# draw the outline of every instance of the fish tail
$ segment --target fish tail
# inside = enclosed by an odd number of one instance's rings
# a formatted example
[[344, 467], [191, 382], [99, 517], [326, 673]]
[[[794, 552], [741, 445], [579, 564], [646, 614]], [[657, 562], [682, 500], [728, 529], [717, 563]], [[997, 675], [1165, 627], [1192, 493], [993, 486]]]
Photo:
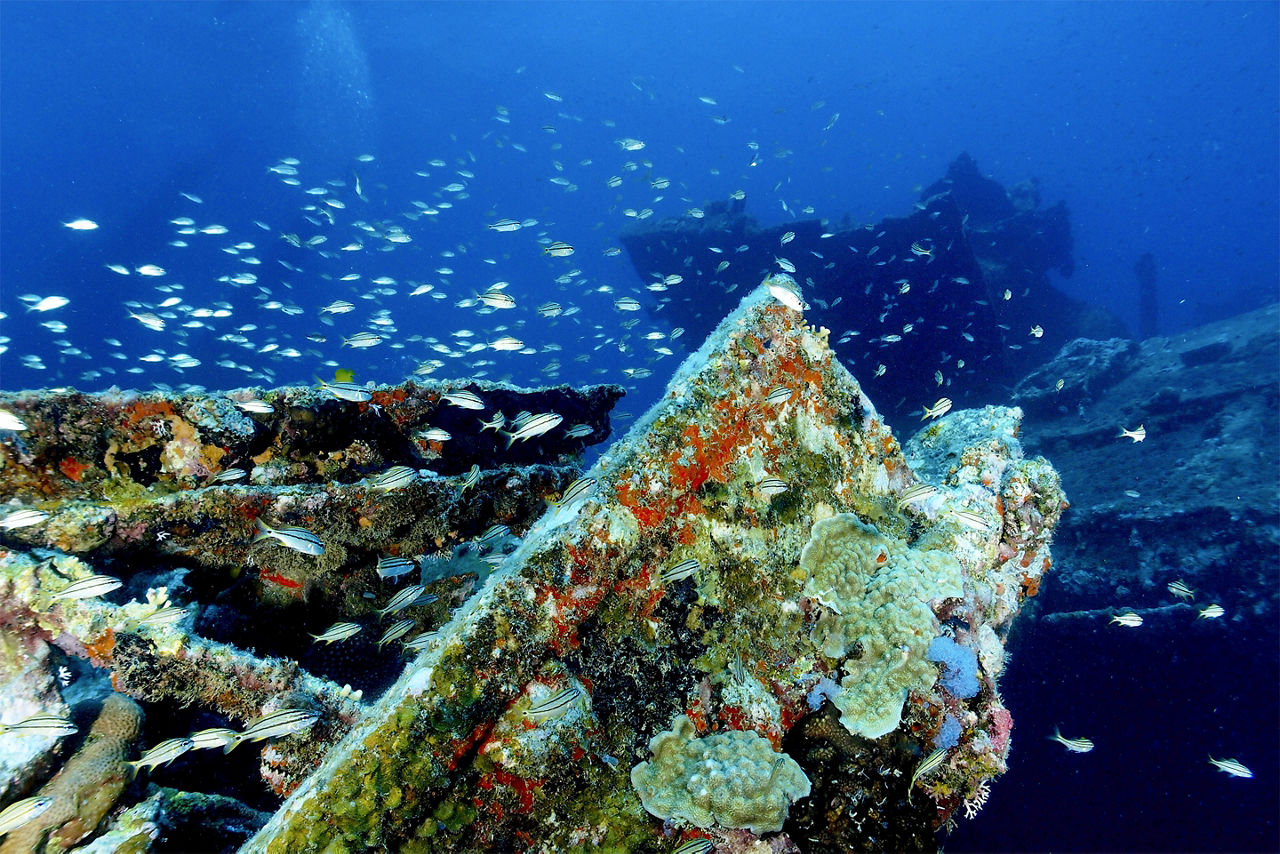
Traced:
[[506, 437], [507, 444], [505, 449], [509, 450], [512, 446], [515, 440], [515, 436], [514, 432], [509, 432], [498, 430], [497, 432]]
[[224, 755], [229, 754], [240, 742], [240, 738], [237, 734], [237, 737], [230, 741], [224, 746], [222, 751]]
[[255, 533], [251, 540], [251, 545], [255, 544], [271, 537], [274, 531], [259, 518], [255, 520]]

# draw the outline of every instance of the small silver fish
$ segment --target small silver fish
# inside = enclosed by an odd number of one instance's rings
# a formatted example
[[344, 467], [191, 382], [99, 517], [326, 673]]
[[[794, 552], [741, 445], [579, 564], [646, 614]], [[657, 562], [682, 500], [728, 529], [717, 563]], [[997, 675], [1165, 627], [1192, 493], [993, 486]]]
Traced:
[[209, 484], [225, 484], [238, 482], [247, 478], [248, 474], [244, 469], [236, 467], [230, 467], [219, 472], [210, 479]]
[[507, 448], [511, 447], [515, 441], [526, 441], [531, 438], [542, 435], [559, 425], [563, 421], [563, 417], [557, 413], [541, 413], [531, 417], [512, 432], [499, 431], [507, 438]]
[[964, 510], [956, 510], [951, 514], [955, 519], [968, 527], [981, 532], [985, 532], [990, 529], [990, 525], [984, 517], [976, 512]]
[[935, 486], [921, 483], [913, 486], [902, 493], [902, 497], [897, 504], [899, 510], [905, 509], [909, 505], [914, 502], [924, 500], [932, 496], [938, 492]]
[[135, 773], [140, 769], [146, 767], [153, 767], [163, 764], [168, 764], [194, 747], [193, 741], [189, 738], [172, 738], [161, 742], [148, 750], [137, 760], [127, 763]]
[[482, 548], [488, 548], [510, 534], [510, 530], [507, 525], [499, 524], [495, 524], [490, 527], [479, 536], [476, 541]]
[[6, 410], [0, 410], [0, 430], [13, 431], [26, 431], [28, 428], [26, 423], [18, 416], [13, 413]]
[[1200, 610], [1197, 619], [1215, 619], [1220, 618], [1225, 615], [1225, 611], [1220, 604], [1211, 604]]
[[488, 420], [479, 419], [481, 426], [480, 433], [488, 429], [492, 429], [499, 433], [504, 425], [505, 427], [506, 419], [503, 413], [499, 411]]
[[1122, 431], [1117, 438], [1130, 438], [1133, 443], [1139, 443], [1145, 441], [1146, 433], [1144, 426], [1140, 424], [1135, 430], [1129, 430], [1122, 427]]
[[0, 733], [33, 734], [59, 737], [78, 733], [78, 727], [68, 718], [51, 714], [39, 713], [12, 724], [0, 724]]
[[1235, 759], [1215, 759], [1210, 756], [1208, 761], [1220, 770], [1232, 776], [1248, 779], [1252, 779], [1254, 775], [1251, 770]]
[[190, 613], [190, 608], [175, 606], [159, 608], [137, 622], [138, 627], [158, 628], [172, 625], [180, 621]]
[[433, 631], [423, 632], [418, 634], [403, 643], [402, 648], [406, 650], [412, 650], [417, 651], [426, 649], [442, 638], [438, 629]]
[[401, 576], [406, 574], [417, 568], [417, 564], [408, 558], [400, 557], [385, 556], [378, 559], [376, 571], [380, 579], [384, 580]]
[[356, 349], [367, 348], [379, 345], [385, 340], [385, 336], [375, 333], [366, 331], [344, 338], [342, 346], [349, 346]]
[[310, 635], [314, 638], [313, 644], [323, 641], [326, 645], [347, 639], [358, 633], [363, 628], [360, 624], [353, 622], [337, 622], [318, 635], [314, 634]]
[[775, 405], [788, 402], [794, 394], [793, 390], [785, 386], [779, 386], [770, 390], [766, 397], [766, 402]]
[[563, 716], [578, 700], [582, 694], [581, 689], [576, 686], [570, 686], [543, 700], [532, 705], [522, 713], [525, 719], [538, 722], [556, 719]]
[[595, 430], [591, 425], [583, 423], [572, 425], [565, 433], [565, 438], [582, 438], [592, 434]]
[[380, 618], [384, 618], [389, 614], [397, 613], [413, 604], [425, 592], [425, 585], [415, 584], [401, 590], [394, 595], [382, 609], [376, 610]]
[[548, 503], [552, 506], [558, 508], [569, 506], [588, 497], [597, 486], [597, 479], [593, 477], [583, 477], [576, 480], [568, 486], [558, 500], [549, 500]]
[[700, 571], [701, 567], [700, 562], [695, 558], [688, 558], [669, 567], [663, 571], [660, 577], [663, 584], [669, 584], [689, 577]]
[[390, 626], [384, 633], [377, 644], [379, 649], [384, 645], [403, 637], [415, 625], [416, 621], [412, 619], [406, 618], [397, 621]]
[[934, 405], [930, 407], [925, 407], [921, 420], [937, 418], [947, 413], [952, 407], [952, 401], [948, 398], [943, 397], [936, 401]]
[[1181, 578], [1168, 584], [1167, 588], [1172, 595], [1179, 599], [1186, 600], [1193, 600], [1195, 596], [1194, 592]]
[[409, 466], [397, 465], [384, 471], [374, 478], [371, 484], [371, 488], [380, 491], [389, 491], [401, 489], [409, 486], [419, 478], [418, 472]]
[[366, 402], [372, 399], [372, 393], [365, 387], [353, 382], [335, 382], [331, 383], [318, 379], [318, 384], [324, 389], [333, 394], [335, 398], [349, 402]]
[[480, 397], [474, 392], [467, 390], [462, 390], [442, 394], [441, 398], [451, 404], [461, 408], [475, 410], [483, 410], [485, 405]]
[[935, 770], [942, 765], [946, 758], [947, 752], [947, 748], [939, 748], [928, 755], [916, 769], [913, 774], [909, 783], [909, 804], [911, 801], [915, 782], [921, 777]]
[[251, 541], [251, 546], [267, 539], [274, 539], [289, 548], [302, 553], [314, 556], [322, 556], [325, 552], [324, 544], [314, 533], [304, 528], [291, 526], [272, 528], [260, 519], [255, 519], [256, 532]]
[[15, 802], [0, 812], [0, 835], [4, 835], [25, 825], [42, 815], [54, 802], [54, 798], [47, 796], [33, 796]]
[[236, 740], [224, 748], [224, 753], [229, 753], [235, 746], [244, 741], [254, 742], [272, 738], [289, 736], [310, 728], [320, 718], [320, 712], [300, 709], [281, 709], [261, 717], [250, 723], [248, 727], [237, 735]]
[[101, 596], [120, 588], [123, 584], [121, 580], [112, 576], [100, 575], [93, 575], [74, 582], [63, 588], [52, 597], [56, 599], [72, 599], [77, 600]]
[[787, 492], [790, 486], [785, 481], [776, 477], [766, 477], [756, 485], [761, 495], [768, 498]]
[[0, 529], [11, 530], [42, 524], [50, 517], [47, 512], [35, 509], [22, 509], [11, 513], [0, 519]]
[[1110, 624], [1117, 624], [1126, 627], [1140, 627], [1143, 623], [1142, 617], [1136, 613], [1131, 611], [1125, 613], [1113, 616]]
[[225, 748], [237, 740], [238, 734], [235, 730], [223, 727], [206, 729], [193, 733], [189, 737], [192, 743], [192, 749], [200, 749]]
[[1055, 727], [1054, 735], [1047, 738], [1060, 743], [1070, 751], [1077, 753], [1086, 753], [1094, 750], [1094, 745], [1092, 741], [1086, 738], [1079, 738], [1069, 739], [1062, 736], [1058, 728], [1059, 727]]

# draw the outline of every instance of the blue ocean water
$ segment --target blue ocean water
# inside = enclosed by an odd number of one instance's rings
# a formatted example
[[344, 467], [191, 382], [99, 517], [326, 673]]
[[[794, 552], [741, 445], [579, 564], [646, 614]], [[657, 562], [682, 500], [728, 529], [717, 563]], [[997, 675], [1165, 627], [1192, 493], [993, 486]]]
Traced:
[[[904, 214], [962, 150], [1004, 185], [1036, 176], [1048, 204], [1063, 198], [1072, 212], [1077, 270], [1053, 284], [1139, 328], [1136, 259], [1149, 251], [1158, 263], [1160, 332], [1167, 334], [1276, 300], [1280, 232], [1278, 8], [1275, 3], [838, 4], [834, 3], [5, 3], [0, 8], [0, 389], [201, 384], [209, 389], [305, 382], [350, 367], [360, 381], [398, 382], [429, 358], [443, 362], [434, 375], [508, 378], [521, 384], [619, 382], [632, 390], [620, 408], [639, 413], [655, 398], [689, 342], [643, 341], [644, 332], [671, 333], [660, 314], [618, 312], [617, 298], [653, 299], [619, 247], [618, 232], [649, 208], [655, 221], [744, 191], [748, 212], [766, 226], [817, 217], [868, 222]], [[1075, 661], [1020, 663], [1015, 655], [1005, 697], [1020, 724], [1010, 770], [976, 822], [962, 822], [949, 850], [1261, 849], [1275, 845], [1275, 756], [1251, 782], [1224, 777], [1195, 756], [1177, 763], [1179, 727], [1214, 725], [1205, 708], [1150, 709], [1136, 693], [1100, 690], [1096, 671]], [[1160, 732], [1152, 747], [1086, 778], [1041, 732], [1052, 731], [1051, 698], [1093, 696], [1100, 721], [1145, 721]], [[504, 280], [518, 307], [485, 314], [459, 303]], [[28, 312], [23, 296], [67, 296], [69, 305], [46, 312]], [[356, 351], [341, 339], [371, 329], [387, 335], [382, 345]], [[1275, 726], [1275, 710], [1236, 711], [1241, 726]], [[519, 338], [532, 353], [472, 347], [506, 334]], [[147, 328], [129, 314], [170, 313], [162, 331]], [[534, 309], [549, 299], [577, 312], [544, 319]], [[328, 236], [324, 245], [294, 247], [280, 235]], [[511, 233], [487, 228], [501, 219], [536, 222]], [[572, 243], [572, 257], [545, 255], [548, 241]], [[351, 300], [353, 312], [320, 315], [332, 300]], [[412, 242], [387, 241], [386, 223], [397, 223]], [[62, 226], [80, 217], [99, 224], [88, 232]], [[1184, 661], [1177, 673], [1191, 682], [1205, 677]], [[297, 160], [296, 187], [277, 168]], [[149, 263], [165, 269], [157, 278], [135, 272]]]

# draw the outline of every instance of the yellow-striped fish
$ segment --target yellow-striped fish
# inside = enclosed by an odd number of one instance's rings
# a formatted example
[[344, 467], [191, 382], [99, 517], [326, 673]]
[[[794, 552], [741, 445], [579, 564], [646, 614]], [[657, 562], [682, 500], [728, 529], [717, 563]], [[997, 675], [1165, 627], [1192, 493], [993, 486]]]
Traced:
[[1086, 738], [1077, 738], [1069, 739], [1062, 736], [1057, 726], [1055, 726], [1054, 734], [1048, 738], [1060, 743], [1070, 751], [1077, 753], [1086, 753], [1094, 750], [1094, 745], [1092, 741]]
[[928, 755], [925, 759], [916, 769], [911, 778], [909, 785], [909, 804], [911, 801], [915, 782], [920, 778], [936, 769], [942, 765], [946, 758], [947, 748], [939, 748]]

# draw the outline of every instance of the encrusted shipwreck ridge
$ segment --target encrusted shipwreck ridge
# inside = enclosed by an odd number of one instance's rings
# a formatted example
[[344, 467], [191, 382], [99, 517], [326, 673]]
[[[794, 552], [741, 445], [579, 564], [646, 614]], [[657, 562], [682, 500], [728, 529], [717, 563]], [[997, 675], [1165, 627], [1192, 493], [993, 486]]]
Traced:
[[[798, 844], [825, 850], [903, 850], [934, 845], [933, 833], [963, 804], [970, 815], [988, 797], [988, 782], [1005, 770], [1012, 720], [996, 691], [1006, 633], [1025, 595], [1034, 593], [1049, 564], [1048, 541], [1065, 501], [1051, 466], [1020, 454], [1017, 409], [953, 412], [928, 426], [909, 446], [917, 472], [858, 384], [833, 357], [825, 335], [772, 295], [792, 282], [779, 275], [748, 296], [674, 376], [665, 395], [590, 471], [586, 497], [551, 510], [426, 649], [249, 844], [252, 851], [426, 850], [665, 850], [699, 836], [735, 845], [781, 829], [775, 848]], [[935, 749], [944, 750], [939, 766], [914, 774]], [[924, 472], [937, 491], [919, 490]]]
[[[408, 655], [472, 593], [554, 497], [580, 473], [579, 450], [608, 436], [608, 412], [622, 392], [616, 387], [522, 389], [500, 384], [467, 382], [350, 389], [351, 400], [308, 389], [248, 390], [217, 395], [0, 393], [0, 408], [26, 429], [0, 431], [0, 670], [6, 690], [0, 721], [8, 725], [40, 713], [82, 716], [123, 694], [142, 703], [159, 729], [180, 736], [211, 725], [241, 729], [256, 717], [289, 709], [318, 716], [302, 735], [271, 737], [239, 752], [258, 751], [260, 777], [277, 797], [289, 795], [368, 707], [361, 692], [375, 696], [401, 673]], [[0, 806], [35, 791], [82, 738], [3, 733], [0, 737]], [[208, 751], [176, 761], [212, 771], [194, 773], [206, 791], [259, 802], [267, 794], [251, 774], [219, 773]], [[482, 428], [497, 409], [554, 413], [563, 421], [538, 436], [507, 439]], [[323, 549], [294, 550], [271, 537], [255, 539], [256, 523], [303, 527], [323, 542]], [[450, 405], [444, 394], [479, 394], [486, 410]], [[427, 426], [447, 425], [453, 439], [414, 443]], [[265, 401], [269, 412], [242, 413], [231, 401]], [[104, 590], [77, 595], [67, 590], [105, 576]], [[317, 639], [333, 626], [343, 626], [339, 644]]]

